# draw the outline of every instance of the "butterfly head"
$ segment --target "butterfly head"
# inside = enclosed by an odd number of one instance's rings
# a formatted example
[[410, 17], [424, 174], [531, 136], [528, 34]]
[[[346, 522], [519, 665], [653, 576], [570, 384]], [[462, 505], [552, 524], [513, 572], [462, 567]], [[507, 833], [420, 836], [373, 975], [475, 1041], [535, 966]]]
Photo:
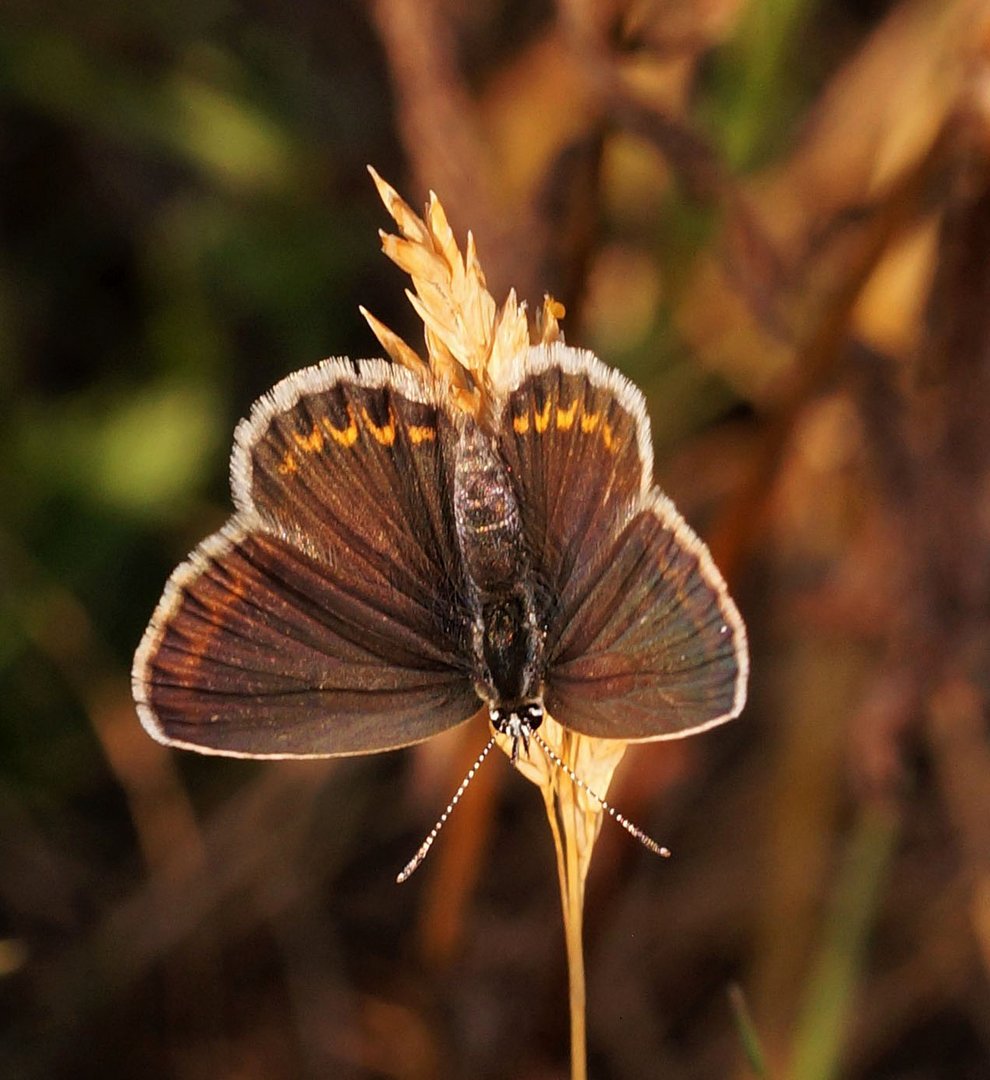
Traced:
[[521, 741], [528, 755], [531, 734], [540, 727], [544, 716], [543, 701], [538, 699], [510, 706], [503, 705], [491, 707], [489, 711], [491, 723], [496, 732], [506, 736], [512, 740], [512, 750], [511, 759], [514, 765], [518, 757], [519, 744]]

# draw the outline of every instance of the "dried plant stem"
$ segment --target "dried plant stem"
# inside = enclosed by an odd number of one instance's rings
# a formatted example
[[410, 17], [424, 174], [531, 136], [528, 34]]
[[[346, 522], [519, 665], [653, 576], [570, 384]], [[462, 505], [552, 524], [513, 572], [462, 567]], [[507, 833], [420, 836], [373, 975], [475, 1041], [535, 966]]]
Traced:
[[556, 784], [543, 786], [542, 790], [555, 848], [564, 925], [568, 972], [571, 1049], [571, 1080], [587, 1080], [586, 1025], [586, 991], [583, 946], [583, 910], [586, 873], [590, 858], [590, 846], [586, 844], [587, 832], [578, 828], [578, 815], [585, 818], [587, 811], [577, 806], [578, 789], [565, 774], [559, 772]]
[[[583, 944], [583, 916], [585, 883], [594, 846], [600, 831], [607, 805], [604, 800], [616, 768], [626, 749], [625, 741], [595, 739], [567, 730], [547, 713], [538, 733], [534, 734], [534, 753], [518, 755], [515, 765], [520, 773], [540, 787], [555, 847], [568, 964], [571, 1037], [571, 1080], [587, 1080], [586, 1027], [586, 995]], [[507, 755], [512, 756], [512, 738], [496, 731], [496, 741]], [[625, 819], [611, 811], [621, 825]]]
[[564, 921], [568, 964], [569, 1004], [571, 1020], [571, 1070], [572, 1080], [586, 1080], [587, 1074], [586, 1030], [586, 992], [583, 947], [583, 921], [584, 877], [576, 872], [578, 858], [573, 834], [569, 832], [567, 836], [566, 857], [567, 890], [564, 905]]

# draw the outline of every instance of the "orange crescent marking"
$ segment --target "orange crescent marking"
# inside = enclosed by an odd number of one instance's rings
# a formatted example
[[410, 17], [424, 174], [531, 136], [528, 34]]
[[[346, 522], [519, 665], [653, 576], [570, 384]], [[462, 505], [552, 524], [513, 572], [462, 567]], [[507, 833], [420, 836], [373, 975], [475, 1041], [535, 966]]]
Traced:
[[513, 416], [513, 428], [517, 434], [525, 434], [529, 429], [529, 425], [530, 423], [528, 414], [524, 413], [524, 414]]
[[576, 398], [566, 410], [558, 407], [556, 417], [556, 425], [559, 430], [566, 431], [572, 427], [577, 410], [578, 403]]
[[328, 418], [324, 417], [322, 421], [325, 428], [332, 439], [340, 445], [347, 447], [353, 446], [358, 437], [358, 429], [351, 405], [348, 402], [347, 409], [349, 424], [344, 428], [337, 428], [332, 425]]
[[396, 436], [395, 419], [391, 406], [389, 406], [389, 419], [385, 425], [379, 426], [372, 420], [366, 408], [362, 406], [361, 412], [363, 421], [374, 438], [382, 445], [393, 445]]
[[324, 441], [324, 437], [318, 426], [315, 423], [309, 435], [305, 435], [298, 433], [293, 433], [293, 438], [298, 447], [306, 453], [318, 453], [323, 450]]
[[436, 428], [424, 425], [410, 425], [407, 429], [410, 440], [415, 446], [425, 441], [435, 441], [436, 435]]
[[537, 432], [540, 433], [544, 432], [549, 425], [552, 405], [549, 399], [545, 403], [543, 409], [538, 413], [534, 412], [534, 425]]
[[597, 412], [582, 415], [580, 422], [582, 433], [589, 434], [594, 432], [600, 423], [601, 414]]

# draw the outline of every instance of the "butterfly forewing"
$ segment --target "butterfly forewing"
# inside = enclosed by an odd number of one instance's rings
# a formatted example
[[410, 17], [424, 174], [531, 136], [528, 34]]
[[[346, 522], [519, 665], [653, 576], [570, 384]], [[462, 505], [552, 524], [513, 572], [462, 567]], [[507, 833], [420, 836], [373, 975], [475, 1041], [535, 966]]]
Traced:
[[449, 496], [449, 470], [444, 454], [450, 422], [427, 388], [406, 371], [380, 361], [361, 362], [359, 379], [346, 361], [333, 361], [287, 379], [257, 405], [250, 418], [238, 428], [232, 470], [235, 499], [301, 548], [336, 565], [339, 573], [377, 587], [379, 604], [401, 603], [408, 619], [418, 607], [430, 617], [457, 617], [456, 601], [463, 588]]
[[443, 449], [445, 417], [407, 374], [374, 362], [358, 370], [340, 362], [332, 362], [288, 378], [259, 404], [238, 431], [232, 470], [238, 515], [175, 572], [137, 654], [133, 685], [145, 726], [160, 740], [214, 752], [252, 756], [315, 756], [376, 751], [419, 741], [470, 717], [479, 705], [469, 677], [458, 568], [453, 538]]
[[606, 367], [591, 354], [560, 346], [531, 349], [521, 357], [514, 388], [508, 395], [501, 420], [500, 449], [509, 467], [538, 584], [548, 593], [547, 651], [552, 653], [557, 636], [566, 628], [566, 613], [593, 584], [601, 545], [622, 525], [632, 506], [648, 486], [652, 461], [642, 397], [622, 376]]

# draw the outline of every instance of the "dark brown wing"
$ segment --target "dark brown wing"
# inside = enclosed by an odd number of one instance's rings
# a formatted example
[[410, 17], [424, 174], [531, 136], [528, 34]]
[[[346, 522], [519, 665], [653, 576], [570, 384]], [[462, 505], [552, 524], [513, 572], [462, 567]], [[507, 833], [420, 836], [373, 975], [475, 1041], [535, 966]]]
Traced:
[[565, 627], [551, 659], [545, 698], [547, 710], [567, 726], [590, 736], [638, 740], [675, 737], [702, 730], [737, 716], [745, 703], [748, 657], [744, 625], [707, 550], [665, 497], [655, 492], [612, 542], [604, 546], [582, 595], [569, 596]]
[[677, 737], [735, 717], [743, 706], [749, 661], [743, 623], [706, 548], [673, 507], [651, 484], [652, 455], [644, 402], [637, 388], [589, 354], [559, 346], [533, 350], [522, 363], [507, 399], [501, 444], [516, 483], [532, 558], [546, 590], [547, 668], [545, 703], [550, 713], [568, 728], [597, 737], [637, 740]]
[[548, 635], [545, 651], [552, 656], [574, 600], [586, 591], [588, 572], [597, 572], [597, 556], [626, 519], [630, 508], [649, 489], [652, 463], [648, 423], [642, 396], [634, 386], [591, 354], [557, 345], [532, 349], [521, 357], [500, 422], [500, 450], [508, 466], [521, 510], [526, 539], [544, 597]]
[[259, 403], [237, 432], [231, 476], [238, 512], [225, 529], [208, 540], [174, 573], [136, 656], [132, 685], [144, 725], [160, 741], [215, 753], [262, 757], [331, 755], [377, 751], [418, 741], [467, 719], [479, 706], [471, 683], [462, 585], [448, 497], [444, 448], [446, 420], [429, 390], [406, 372], [381, 362], [366, 362], [357, 369], [345, 361], [330, 361], [286, 379]]

